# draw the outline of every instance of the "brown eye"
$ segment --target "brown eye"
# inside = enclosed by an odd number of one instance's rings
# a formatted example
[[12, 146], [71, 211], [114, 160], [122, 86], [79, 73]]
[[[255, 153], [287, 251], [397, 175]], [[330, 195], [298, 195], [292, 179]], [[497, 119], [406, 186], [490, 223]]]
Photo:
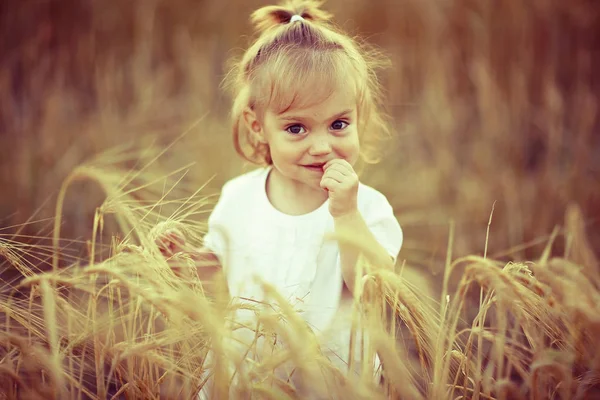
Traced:
[[303, 126], [297, 124], [296, 125], [292, 125], [287, 128], [286, 129], [287, 132], [294, 135], [298, 135], [304, 133], [305, 131]]
[[349, 125], [347, 122], [341, 120], [337, 120], [332, 123], [331, 128], [334, 130], [341, 130], [345, 128]]

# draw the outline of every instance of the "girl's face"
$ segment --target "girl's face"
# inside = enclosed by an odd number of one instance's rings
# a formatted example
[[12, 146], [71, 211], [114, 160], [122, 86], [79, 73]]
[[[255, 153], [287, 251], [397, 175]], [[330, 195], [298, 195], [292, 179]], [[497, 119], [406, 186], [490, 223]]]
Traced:
[[341, 87], [320, 103], [301, 109], [293, 108], [280, 113], [275, 113], [268, 108], [264, 113], [261, 122], [256, 121], [259, 127], [259, 135], [268, 144], [274, 167], [282, 176], [298, 183], [318, 188], [323, 174], [323, 165], [333, 159], [343, 159], [354, 166], [359, 156], [359, 141], [357, 127], [357, 108], [355, 91]]

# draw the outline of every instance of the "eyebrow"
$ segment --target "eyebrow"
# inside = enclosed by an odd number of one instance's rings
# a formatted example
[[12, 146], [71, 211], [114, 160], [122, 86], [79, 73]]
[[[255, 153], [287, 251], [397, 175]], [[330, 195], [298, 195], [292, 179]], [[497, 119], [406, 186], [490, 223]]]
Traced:
[[[309, 119], [310, 120], [311, 118], [304, 117], [291, 115], [289, 116], [283, 116], [285, 117], [280, 116], [280, 119], [288, 121], [299, 120]], [[328, 120], [332, 119], [336, 119], [353, 112], [353, 109], [347, 109], [337, 114], [332, 117], [327, 119]]]

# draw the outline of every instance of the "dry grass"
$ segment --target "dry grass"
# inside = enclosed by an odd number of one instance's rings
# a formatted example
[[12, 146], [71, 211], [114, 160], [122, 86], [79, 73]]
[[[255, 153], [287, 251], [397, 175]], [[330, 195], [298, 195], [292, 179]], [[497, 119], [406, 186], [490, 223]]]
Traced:
[[[191, 398], [206, 384], [212, 384], [214, 398], [302, 398], [309, 393], [320, 398], [492, 398], [588, 398], [600, 394], [600, 358], [595, 350], [600, 344], [600, 296], [597, 263], [585, 241], [581, 215], [575, 207], [567, 212], [569, 255], [552, 259], [546, 251], [537, 262], [504, 264], [478, 255], [448, 260], [445, 283], [459, 268], [465, 268], [455, 293], [445, 286], [439, 309], [419, 295], [419, 290], [397, 272], [371, 271], [356, 294], [353, 326], [366, 354], [379, 354], [383, 364], [383, 384], [375, 385], [367, 365], [356, 364], [354, 379], [338, 370], [321, 352], [316, 338], [293, 308], [276, 292], [265, 284], [266, 303], [249, 306], [257, 315], [256, 325], [244, 326], [235, 317], [239, 306], [218, 289], [215, 296], [207, 299], [199, 281], [184, 281], [173, 274], [153, 242], [157, 226], [165, 228], [174, 225], [185, 231], [193, 243], [200, 240], [204, 227], [187, 223], [208, 200], [190, 197], [176, 202], [180, 211], [158, 224], [156, 210], [165, 199], [145, 207], [142, 193], [158, 181], [168, 179], [144, 173], [146, 166], [134, 171], [111, 169], [100, 159], [76, 169], [60, 191], [68, 194], [68, 183], [80, 178], [95, 181], [108, 195], [98, 210], [92, 228], [103, 237], [103, 220], [112, 214], [120, 226], [106, 252], [97, 252], [95, 242], [89, 244], [89, 255], [74, 262], [60, 249], [57, 229], [53, 248], [31, 248], [5, 237], [0, 242], [1, 256], [27, 277], [3, 288], [0, 299], [2, 330], [0, 337], [0, 379], [7, 398]], [[56, 267], [43, 273], [21, 260], [33, 250]], [[480, 301], [475, 313], [467, 308], [474, 288], [480, 291]]]
[[[224, 398], [233, 379], [237, 383], [235, 397], [298, 398], [309, 381], [316, 392], [334, 393], [341, 398], [593, 398], [600, 395], [600, 361], [597, 355], [600, 320], [599, 206], [600, 202], [600, 118], [598, 114], [600, 10], [592, 0], [506, 0], [501, 2], [418, 0], [351, 2], [331, 0], [327, 7], [343, 25], [368, 37], [390, 54], [394, 67], [382, 75], [395, 132], [378, 167], [366, 167], [362, 179], [387, 194], [404, 229], [406, 239], [397, 273], [375, 273], [365, 280], [354, 323], [372, 338], [365, 352], [378, 351], [385, 365], [383, 386], [375, 386], [364, 372], [355, 380], [340, 374], [322, 357], [310, 334], [274, 292], [275, 312], [257, 303], [258, 326], [242, 327], [232, 324], [236, 306], [221, 297], [206, 299], [199, 282], [185, 283], [173, 275], [152, 243], [156, 227], [175, 224], [186, 231], [192, 243], [200, 243], [214, 196], [223, 182], [243, 170], [232, 149], [226, 113], [229, 105], [219, 89], [225, 60], [246, 44], [248, 14], [263, 2], [193, 2], [189, 0], [158, 0], [141, 2], [53, 0], [30, 2], [7, 0], [0, 4], [0, 269], [3, 284], [0, 293], [0, 385], [6, 398], [190, 398], [204, 383], [209, 362], [218, 395]], [[238, 344], [238, 331], [253, 331], [251, 343]], [[240, 346], [248, 346], [248, 361], [240, 363]], [[275, 337], [303, 347], [283, 346]], [[428, 284], [438, 300], [428, 299]]]

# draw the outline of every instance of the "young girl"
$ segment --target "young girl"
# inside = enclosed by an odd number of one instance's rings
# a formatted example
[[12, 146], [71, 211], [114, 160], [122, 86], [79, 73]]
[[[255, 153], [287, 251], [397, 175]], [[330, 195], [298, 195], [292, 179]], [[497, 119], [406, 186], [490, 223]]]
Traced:
[[[220, 198], [209, 219], [203, 248], [195, 255], [198, 260], [213, 260], [217, 268], [197, 268], [201, 279], [209, 280], [216, 269], [223, 268], [232, 298], [261, 299], [263, 294], [256, 277], [272, 285], [293, 304], [301, 303], [302, 316], [318, 335], [331, 326], [337, 313], [351, 302], [351, 293], [355, 287], [357, 249], [328, 239], [326, 234], [349, 232], [368, 250], [371, 263], [379, 268], [392, 269], [402, 243], [402, 232], [391, 207], [384, 195], [359, 181], [354, 166], [361, 156], [368, 157], [369, 144], [389, 132], [379, 109], [380, 93], [374, 72], [378, 62], [365, 47], [329, 24], [330, 15], [319, 9], [315, 1], [292, 1], [283, 5], [260, 8], [251, 17], [260, 35], [227, 78], [236, 95], [232, 111], [234, 143], [237, 151], [245, 160], [264, 166], [224, 184]], [[162, 253], [169, 255], [181, 250], [183, 238], [171, 231], [163, 236]], [[349, 326], [348, 331], [340, 336], [335, 351], [343, 363], [348, 361]]]

